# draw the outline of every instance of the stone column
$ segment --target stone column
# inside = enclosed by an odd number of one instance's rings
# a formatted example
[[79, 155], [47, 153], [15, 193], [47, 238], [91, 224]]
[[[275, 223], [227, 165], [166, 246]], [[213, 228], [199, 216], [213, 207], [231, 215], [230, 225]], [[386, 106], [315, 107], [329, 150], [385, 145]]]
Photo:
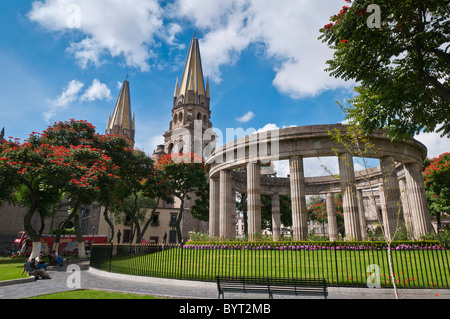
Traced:
[[209, 208], [209, 235], [215, 237], [219, 236], [219, 230], [220, 220], [219, 222], [220, 214], [220, 182], [219, 178], [210, 178], [210, 192], [209, 197], [210, 195]]
[[230, 204], [231, 208], [231, 216], [229, 221], [230, 223], [230, 228], [231, 232], [229, 236], [229, 239], [235, 239], [236, 237], [237, 230], [236, 229], [237, 222], [236, 213], [236, 190], [234, 186], [233, 185], [231, 192]]
[[260, 172], [261, 168], [259, 163], [251, 162], [247, 166], [247, 202], [248, 224], [248, 234], [249, 240], [253, 240], [255, 235], [261, 233], [261, 206], [260, 183]]
[[411, 210], [410, 209], [406, 191], [406, 181], [403, 179], [399, 180], [400, 194], [402, 204], [403, 216], [405, 221], [405, 225], [406, 229], [409, 234], [414, 234], [414, 230], [413, 225]]
[[229, 239], [232, 231], [231, 226], [232, 204], [232, 172], [227, 170], [221, 170], [220, 173], [220, 217], [219, 236], [225, 239]]
[[355, 177], [354, 170], [353, 159], [350, 153], [341, 153], [339, 156], [339, 167], [341, 183], [341, 188], [343, 199], [343, 208], [345, 231], [345, 236], [347, 240], [355, 240], [357, 241], [362, 240], [357, 199], [356, 194]]
[[416, 239], [420, 239], [420, 237], [433, 231], [428, 205], [425, 192], [424, 183], [419, 163], [413, 163], [405, 164], [406, 191], [410, 210], [412, 214], [414, 233]]
[[278, 193], [272, 195], [272, 227], [273, 239], [274, 241], [278, 241], [280, 239], [281, 235], [281, 228], [280, 207], [280, 197]]
[[333, 193], [328, 193], [326, 197], [327, 213], [328, 225], [328, 229], [329, 237], [330, 241], [335, 241], [338, 239], [338, 235], [337, 220], [336, 215], [335, 198]]
[[303, 160], [303, 156], [293, 156], [289, 159], [290, 171], [290, 183], [291, 191], [292, 213], [292, 219], [294, 236], [294, 240], [306, 240], [308, 231], [307, 226], [307, 218], [306, 195], [306, 190], [304, 174]]
[[399, 230], [403, 224], [403, 213], [401, 209], [400, 198], [400, 190], [394, 160], [392, 156], [385, 156], [380, 159], [381, 174], [383, 181], [383, 189], [382, 187], [384, 201], [381, 202], [383, 208], [383, 221], [386, 235], [392, 236], [395, 232]]
[[357, 200], [358, 204], [359, 218], [361, 230], [361, 234], [362, 240], [367, 240], [366, 218], [364, 207], [363, 194], [361, 189], [360, 189], [358, 190], [357, 191]]

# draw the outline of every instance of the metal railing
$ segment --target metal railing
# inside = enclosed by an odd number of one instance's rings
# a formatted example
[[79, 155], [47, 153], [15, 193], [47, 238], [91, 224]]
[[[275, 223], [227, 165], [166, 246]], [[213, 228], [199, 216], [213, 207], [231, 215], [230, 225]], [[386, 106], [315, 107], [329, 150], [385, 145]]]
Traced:
[[391, 247], [392, 273], [389, 264], [388, 250], [386, 244], [381, 242], [304, 242], [242, 243], [224, 243], [171, 244], [167, 245], [156, 244], [144, 245], [92, 245], [91, 266], [105, 271], [132, 275], [206, 281], [214, 281], [216, 276], [259, 276], [281, 278], [325, 278], [329, 286], [348, 287], [365, 287], [369, 286], [392, 287], [395, 281], [397, 288], [450, 288], [450, 250], [436, 242], [395, 242]]

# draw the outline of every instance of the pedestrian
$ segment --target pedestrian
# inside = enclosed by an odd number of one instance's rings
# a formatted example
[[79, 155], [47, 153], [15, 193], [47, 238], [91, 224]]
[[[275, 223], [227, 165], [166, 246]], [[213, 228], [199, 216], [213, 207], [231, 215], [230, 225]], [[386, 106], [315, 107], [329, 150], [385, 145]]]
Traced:
[[117, 235], [117, 243], [120, 244], [121, 238], [121, 232], [122, 231], [118, 230]]
[[47, 274], [45, 270], [41, 269], [37, 269], [35, 258], [31, 259], [29, 259], [24, 265], [24, 271], [26, 271], [27, 272], [29, 276], [35, 276], [37, 280], [40, 276], [41, 279], [51, 279], [51, 277]]

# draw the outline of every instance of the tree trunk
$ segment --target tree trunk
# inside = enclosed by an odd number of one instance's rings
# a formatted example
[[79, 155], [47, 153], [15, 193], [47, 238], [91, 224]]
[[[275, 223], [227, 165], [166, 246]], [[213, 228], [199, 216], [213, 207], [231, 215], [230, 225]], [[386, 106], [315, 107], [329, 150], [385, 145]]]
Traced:
[[55, 239], [52, 246], [52, 250], [58, 252], [59, 248], [60, 238], [64, 230], [73, 218], [73, 210], [68, 216], [66, 220], [62, 223], [60, 227], [59, 227], [55, 236]]
[[105, 220], [109, 226], [111, 230], [111, 234], [110, 243], [112, 243], [115, 235], [114, 230], [114, 225], [110, 218], [109, 219], [108, 212], [108, 207], [106, 204], [105, 209], [103, 215]]
[[41, 248], [40, 234], [33, 229], [31, 221], [37, 209], [33, 206], [29, 208], [27, 213], [24, 218], [24, 229], [30, 238], [30, 240], [32, 243], [32, 251], [30, 257], [31, 258], [35, 258], [39, 255]]
[[184, 206], [184, 198], [182, 199], [180, 198], [181, 203], [180, 204], [180, 208], [179, 213], [176, 220], [175, 225], [177, 234], [178, 242], [181, 243], [182, 241], [182, 239], [181, 226], [180, 226], [183, 214]]
[[78, 246], [78, 257], [81, 258], [86, 258], [86, 256], [84, 244], [82, 236], [80, 221], [79, 214], [77, 213], [75, 213], [74, 218], [74, 224], [76, 236], [76, 238]]

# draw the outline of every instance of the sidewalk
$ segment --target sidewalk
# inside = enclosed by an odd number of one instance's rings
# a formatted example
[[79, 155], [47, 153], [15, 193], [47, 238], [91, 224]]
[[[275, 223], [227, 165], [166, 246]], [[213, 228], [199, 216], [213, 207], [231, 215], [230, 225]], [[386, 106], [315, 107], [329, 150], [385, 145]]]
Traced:
[[[218, 294], [216, 283], [212, 282], [204, 282], [166, 279], [125, 275], [109, 273], [88, 267], [88, 262], [80, 262], [80, 289], [94, 289], [129, 293], [146, 294], [163, 297], [189, 299], [217, 299]], [[19, 299], [41, 295], [72, 290], [68, 287], [67, 282], [71, 273], [66, 272], [66, 267], [49, 267], [48, 272], [53, 279], [36, 281], [0, 287], [0, 299]], [[344, 288], [329, 287], [329, 299], [395, 299], [393, 289]], [[400, 289], [399, 294], [399, 299], [450, 299], [450, 289]], [[267, 299], [267, 295], [225, 294], [225, 299]], [[305, 299], [305, 296], [280, 296], [275, 295], [274, 299]], [[307, 299], [322, 299], [314, 296]]]

